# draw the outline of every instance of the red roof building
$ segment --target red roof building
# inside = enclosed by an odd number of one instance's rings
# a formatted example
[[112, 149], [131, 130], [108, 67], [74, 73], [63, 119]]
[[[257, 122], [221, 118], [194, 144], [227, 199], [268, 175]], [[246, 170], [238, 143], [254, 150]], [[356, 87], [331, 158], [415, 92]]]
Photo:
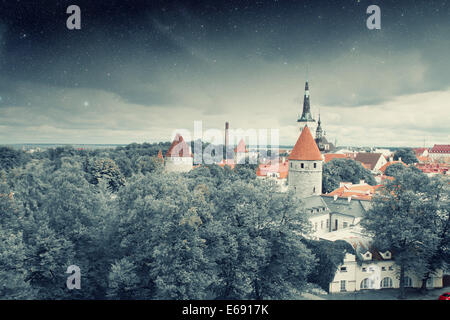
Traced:
[[279, 179], [286, 179], [288, 175], [288, 171], [289, 167], [288, 165], [288, 161], [283, 161], [285, 162], [280, 161], [278, 164], [274, 163], [260, 164], [256, 172], [257, 176], [260, 177], [276, 177]]
[[351, 197], [352, 199], [365, 200], [371, 200], [376, 191], [381, 185], [372, 186], [366, 183], [364, 183], [353, 185], [352, 183], [348, 183], [342, 182], [340, 187], [329, 193], [325, 196], [335, 196], [341, 198], [347, 198]]
[[429, 151], [429, 153], [438, 154], [450, 154], [450, 145], [439, 145], [435, 144]]
[[381, 167], [380, 168], [379, 170], [384, 174], [387, 168], [388, 167], [393, 164], [400, 163], [404, 165], [404, 166], [408, 166], [406, 164], [401, 161], [390, 161], [388, 162]]

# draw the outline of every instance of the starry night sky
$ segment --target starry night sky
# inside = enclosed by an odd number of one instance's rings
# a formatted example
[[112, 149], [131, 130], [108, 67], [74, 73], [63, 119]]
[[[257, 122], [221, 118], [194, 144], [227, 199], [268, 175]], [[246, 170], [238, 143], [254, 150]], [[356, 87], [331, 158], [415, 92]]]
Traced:
[[[298, 136], [297, 118], [301, 110], [305, 79], [309, 80], [313, 116], [320, 112], [323, 126], [330, 141], [337, 139], [338, 145], [419, 146], [450, 142], [450, 1], [377, 1], [373, 0], [241, 1], [81, 1], [24, 1], [2, 0], [0, 6], [0, 143], [119, 143], [168, 141], [176, 128], [193, 129], [193, 120], [202, 120], [204, 128], [222, 129], [225, 121], [229, 121], [232, 128], [279, 128], [281, 144], [293, 145]], [[68, 30], [66, 9], [71, 3], [81, 7], [81, 30]], [[366, 9], [371, 3], [381, 7], [381, 30], [368, 30]]]

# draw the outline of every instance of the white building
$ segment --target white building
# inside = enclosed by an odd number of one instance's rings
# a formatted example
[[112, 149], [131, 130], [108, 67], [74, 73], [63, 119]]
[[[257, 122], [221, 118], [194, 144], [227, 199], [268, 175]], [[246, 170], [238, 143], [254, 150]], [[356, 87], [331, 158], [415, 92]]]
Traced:
[[[378, 250], [371, 245], [371, 239], [363, 235], [359, 226], [356, 226], [351, 228], [324, 234], [319, 238], [330, 241], [344, 240], [351, 244], [355, 251], [354, 254], [350, 253], [346, 253], [343, 263], [337, 269], [333, 280], [329, 286], [329, 293], [350, 292], [371, 289], [400, 288], [399, 272], [399, 268], [393, 259], [393, 254], [388, 250]], [[427, 282], [427, 288], [439, 288], [443, 286], [443, 274], [442, 270], [438, 270]], [[422, 280], [415, 275], [407, 272], [405, 276], [405, 287], [421, 288]]]

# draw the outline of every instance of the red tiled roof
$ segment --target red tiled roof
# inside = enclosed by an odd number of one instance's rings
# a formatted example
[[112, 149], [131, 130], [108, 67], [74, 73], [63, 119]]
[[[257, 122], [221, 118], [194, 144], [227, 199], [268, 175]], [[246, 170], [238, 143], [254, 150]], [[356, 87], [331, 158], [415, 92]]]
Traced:
[[332, 160], [337, 158], [342, 159], [349, 158], [349, 156], [345, 154], [324, 154], [325, 162], [326, 163]]
[[417, 164], [416, 167], [420, 170], [425, 173], [438, 173], [445, 174], [449, 171], [450, 167], [450, 165], [446, 164], [434, 163], [428, 163], [424, 164]]
[[426, 156], [417, 156], [417, 158], [421, 164], [422, 163], [428, 162], [430, 161], [430, 157]]
[[268, 174], [273, 173], [278, 173], [279, 175], [278, 179], [283, 179], [287, 178], [288, 174], [288, 170], [289, 166], [288, 165], [288, 160], [283, 163], [281, 162], [277, 164], [268, 163], [270, 164], [260, 164], [258, 167], [256, 172], [257, 176], [266, 177]]
[[365, 167], [371, 170], [374, 168], [379, 159], [382, 155], [381, 153], [357, 153], [355, 160], [360, 162], [364, 164], [364, 168]]
[[413, 148], [412, 150], [414, 151], [417, 157], [422, 155], [427, 149], [428, 151], [428, 148]]
[[450, 153], [450, 145], [439, 145], [435, 144], [430, 150], [429, 152], [432, 153]]
[[181, 135], [177, 134], [170, 147], [166, 154], [166, 157], [192, 157], [192, 154], [190, 153], [190, 149], [187, 143], [186, 143]]
[[388, 167], [393, 164], [398, 163], [400, 163], [404, 165], [404, 166], [408, 166], [406, 164], [401, 161], [391, 161], [393, 162], [388, 162], [382, 166], [379, 170], [384, 174], [387, 168]]
[[337, 195], [338, 197], [345, 198], [351, 197], [355, 199], [366, 200], [371, 200], [374, 193], [381, 185], [372, 186], [367, 184], [363, 184], [353, 185], [350, 183], [345, 185], [334, 190], [326, 195], [329, 196], [333, 196]]
[[316, 161], [322, 160], [322, 156], [312, 135], [306, 124], [300, 135], [296, 143], [289, 156], [288, 160], [318, 160]]

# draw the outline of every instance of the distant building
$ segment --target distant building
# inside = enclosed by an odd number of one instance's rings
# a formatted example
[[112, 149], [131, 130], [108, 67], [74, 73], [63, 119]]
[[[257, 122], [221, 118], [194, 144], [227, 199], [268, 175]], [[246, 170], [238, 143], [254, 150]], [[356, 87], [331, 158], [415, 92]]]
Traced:
[[428, 154], [433, 160], [437, 160], [443, 162], [450, 163], [450, 145], [440, 145], [436, 144], [429, 150]]
[[174, 139], [169, 149], [166, 154], [165, 165], [165, 170], [168, 172], [187, 172], [193, 169], [193, 156], [190, 150], [190, 146], [186, 143], [181, 135], [177, 134]]
[[362, 179], [359, 184], [353, 184], [350, 182], [341, 182], [339, 187], [331, 192], [324, 195], [325, 196], [337, 198], [343, 198], [349, 201], [352, 199], [365, 200], [371, 200], [376, 191], [381, 185], [372, 186], [364, 182]]
[[450, 165], [445, 163], [420, 163], [415, 165], [416, 167], [428, 176], [431, 177], [438, 174], [445, 175], [449, 175]]
[[280, 187], [280, 192], [284, 192], [288, 190], [287, 178], [288, 174], [289, 163], [283, 156], [277, 164], [272, 161], [264, 164], [262, 163], [259, 165], [256, 172], [257, 178], [262, 178], [271, 179], [275, 181]]
[[355, 159], [355, 161], [359, 161], [366, 168], [374, 173], [376, 173], [382, 166], [386, 164], [387, 161], [385, 157], [380, 153], [357, 153]]
[[325, 153], [329, 152], [333, 152], [335, 149], [335, 147], [333, 143], [329, 142], [328, 141], [325, 136], [325, 131], [322, 129], [320, 115], [319, 113], [318, 125], [316, 131], [316, 136], [315, 140], [318, 147], [320, 151]]
[[400, 157], [399, 160], [395, 161], [391, 159], [378, 169], [381, 174], [385, 174], [386, 169], [390, 166], [394, 164], [401, 164], [405, 166], [407, 166], [403, 161], [402, 162]]
[[334, 159], [351, 159], [351, 157], [349, 155], [345, 154], [329, 153], [327, 153], [323, 155], [324, 159], [324, 162], [327, 163]]

